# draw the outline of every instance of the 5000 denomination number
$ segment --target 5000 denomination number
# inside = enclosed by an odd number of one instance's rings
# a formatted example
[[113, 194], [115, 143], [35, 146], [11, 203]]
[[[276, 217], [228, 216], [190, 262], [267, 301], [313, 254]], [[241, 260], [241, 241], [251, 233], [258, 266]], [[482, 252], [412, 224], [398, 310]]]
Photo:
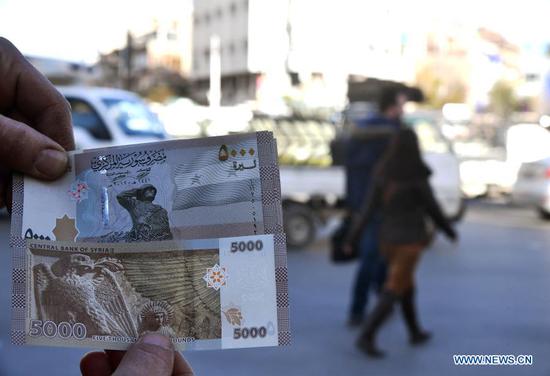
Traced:
[[29, 332], [29, 336], [37, 337], [44, 336], [49, 338], [58, 337], [64, 339], [73, 338], [81, 340], [86, 338], [87, 330], [84, 324], [80, 323], [71, 324], [67, 322], [62, 322], [58, 324], [52, 321], [32, 320]]
[[256, 328], [258, 327], [244, 328], [235, 328], [234, 331], [234, 339], [239, 339], [254, 338], [258, 337], [262, 338], [267, 336], [267, 331], [266, 327], [261, 326], [263, 327]]
[[232, 242], [230, 251], [233, 253], [237, 252], [254, 251], [261, 251], [263, 248], [263, 243], [260, 239], [255, 241], [251, 240], [249, 241], [240, 241]]

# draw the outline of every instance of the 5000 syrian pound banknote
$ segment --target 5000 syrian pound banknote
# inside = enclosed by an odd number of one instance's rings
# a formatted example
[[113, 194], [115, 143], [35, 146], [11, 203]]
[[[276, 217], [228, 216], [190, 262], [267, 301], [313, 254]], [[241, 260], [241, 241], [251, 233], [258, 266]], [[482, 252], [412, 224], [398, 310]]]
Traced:
[[178, 350], [218, 349], [284, 345], [289, 343], [287, 271], [286, 267], [284, 234], [198, 240], [173, 240], [143, 243], [103, 243], [61, 242], [27, 240], [26, 249], [17, 249], [14, 258], [13, 309], [12, 342], [19, 344], [89, 347], [107, 349], [125, 349], [145, 331], [156, 331], [169, 336]]
[[25, 239], [97, 242], [130, 242], [204, 238], [283, 233], [280, 187], [275, 140], [270, 132], [256, 133], [187, 140], [176, 140], [145, 144], [80, 151], [70, 153], [70, 170], [60, 179], [54, 182], [43, 182], [27, 177], [18, 176], [14, 179], [11, 245], [23, 247]]

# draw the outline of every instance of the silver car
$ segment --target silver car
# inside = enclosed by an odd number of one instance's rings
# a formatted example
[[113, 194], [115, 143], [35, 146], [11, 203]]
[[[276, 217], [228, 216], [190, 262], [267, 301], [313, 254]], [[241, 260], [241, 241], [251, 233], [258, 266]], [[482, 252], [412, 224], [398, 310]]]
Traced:
[[519, 170], [517, 179], [512, 192], [512, 203], [520, 205], [526, 205], [534, 207], [542, 218], [546, 219], [550, 219], [550, 157], [534, 162], [522, 164]]

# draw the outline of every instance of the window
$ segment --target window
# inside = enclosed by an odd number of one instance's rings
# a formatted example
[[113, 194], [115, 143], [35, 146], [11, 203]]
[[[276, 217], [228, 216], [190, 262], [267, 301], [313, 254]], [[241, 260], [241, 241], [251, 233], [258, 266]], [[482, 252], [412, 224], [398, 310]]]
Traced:
[[79, 99], [68, 97], [66, 98], [71, 106], [73, 125], [76, 128], [81, 128], [87, 131], [94, 138], [98, 140], [111, 140], [112, 137], [105, 123], [91, 105], [86, 101]]
[[232, 95], [234, 95], [237, 90], [237, 76], [231, 76], [233, 77], [229, 77], [227, 81], [227, 86]]
[[535, 73], [527, 73], [525, 76], [525, 80], [528, 82], [534, 82], [540, 80], [540, 75]]
[[312, 72], [311, 75], [311, 79], [314, 80], [322, 80], [323, 78], [323, 73], [319, 72]]
[[114, 119], [123, 132], [128, 135], [133, 135], [152, 136], [160, 138], [164, 138], [164, 134], [162, 125], [154, 114], [148, 108], [144, 103], [137, 99], [129, 98], [103, 98], [102, 102], [107, 107], [110, 117]]

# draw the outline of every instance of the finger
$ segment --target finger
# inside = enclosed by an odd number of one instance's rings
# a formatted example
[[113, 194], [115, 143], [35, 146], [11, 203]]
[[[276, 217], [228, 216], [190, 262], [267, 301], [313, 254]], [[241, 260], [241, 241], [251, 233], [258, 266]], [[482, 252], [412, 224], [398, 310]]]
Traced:
[[23, 172], [39, 179], [53, 180], [63, 174], [66, 170], [68, 161], [66, 153], [62, 147], [54, 141], [30, 127], [7, 117], [0, 115], [0, 152], [0, 161], [2, 161], [2, 167]]
[[30, 122], [30, 120], [24, 116], [21, 112], [15, 109], [12, 111], [2, 114], [12, 119], [22, 123], [29, 124]]
[[171, 341], [165, 336], [155, 333], [150, 333], [145, 335], [137, 342], [130, 347], [123, 358], [113, 376], [147, 376], [151, 375], [160, 376], [171, 376], [174, 365], [174, 350]]
[[189, 364], [185, 359], [179, 352], [175, 352], [174, 363], [174, 368], [172, 376], [194, 376], [194, 372]]
[[108, 376], [112, 374], [112, 369], [109, 363], [108, 356], [103, 352], [92, 352], [85, 355], [81, 360], [80, 365], [80, 369], [83, 376]]
[[126, 353], [126, 351], [108, 350], [104, 351], [107, 355], [112, 369], [115, 370], [119, 365], [121, 361]]
[[25, 118], [29, 119], [29, 125], [54, 140], [67, 150], [74, 150], [74, 140], [72, 131], [70, 107], [65, 99], [46, 78], [33, 67], [11, 43], [4, 38], [0, 38], [0, 113], [13, 109], [19, 111]]
[[[193, 370], [187, 361], [183, 357], [179, 352], [175, 352], [174, 359], [174, 368], [172, 376], [194, 376]], [[111, 369], [116, 369], [119, 365], [126, 352], [125, 351], [107, 350], [105, 352], [108, 358]]]

